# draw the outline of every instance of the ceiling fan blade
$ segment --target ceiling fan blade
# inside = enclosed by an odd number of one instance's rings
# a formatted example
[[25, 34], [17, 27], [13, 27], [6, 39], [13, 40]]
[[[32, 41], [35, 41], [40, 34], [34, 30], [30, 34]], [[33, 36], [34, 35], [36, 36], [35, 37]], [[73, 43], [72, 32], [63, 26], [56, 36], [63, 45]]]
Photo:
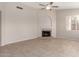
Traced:
[[60, 6], [51, 6], [54, 8], [58, 8]]
[[50, 2], [50, 5], [54, 4], [52, 3], [54, 2]]
[[45, 6], [47, 5], [39, 4], [41, 6]]

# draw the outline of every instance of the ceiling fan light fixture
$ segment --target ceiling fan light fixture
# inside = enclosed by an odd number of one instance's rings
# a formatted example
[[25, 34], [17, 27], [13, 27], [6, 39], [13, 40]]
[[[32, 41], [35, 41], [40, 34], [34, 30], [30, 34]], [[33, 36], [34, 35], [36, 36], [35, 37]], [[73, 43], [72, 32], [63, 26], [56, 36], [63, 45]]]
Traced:
[[49, 11], [53, 10], [59, 6], [55, 6], [54, 7], [53, 2], [49, 2], [51, 3], [45, 5], [41, 4], [39, 4], [45, 8], [40, 8], [42, 9], [51, 10]]
[[47, 10], [51, 9], [51, 6], [49, 4], [46, 8]]
[[47, 10], [51, 9], [49, 8], [51, 7], [46, 7]]

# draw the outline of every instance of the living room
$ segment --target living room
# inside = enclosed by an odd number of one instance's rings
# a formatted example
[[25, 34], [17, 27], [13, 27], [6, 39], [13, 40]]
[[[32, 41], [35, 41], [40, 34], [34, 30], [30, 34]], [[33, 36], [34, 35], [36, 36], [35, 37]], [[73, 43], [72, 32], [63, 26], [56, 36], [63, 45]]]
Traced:
[[72, 57], [79, 56], [79, 50], [78, 52], [79, 46], [78, 48], [79, 40], [79, 22], [79, 2], [0, 2], [0, 33], [0, 56], [7, 57], [24, 57], [22, 56], [29, 57], [57, 57], [66, 56], [66, 57], [70, 56]]

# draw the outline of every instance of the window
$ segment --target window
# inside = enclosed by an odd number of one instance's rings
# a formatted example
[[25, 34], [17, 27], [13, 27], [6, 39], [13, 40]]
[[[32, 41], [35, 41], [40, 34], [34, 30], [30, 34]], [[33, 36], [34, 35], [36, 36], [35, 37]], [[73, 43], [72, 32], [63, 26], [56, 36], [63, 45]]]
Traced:
[[79, 15], [75, 15], [71, 16], [67, 16], [66, 23], [67, 27], [66, 25], [67, 30], [79, 31]]

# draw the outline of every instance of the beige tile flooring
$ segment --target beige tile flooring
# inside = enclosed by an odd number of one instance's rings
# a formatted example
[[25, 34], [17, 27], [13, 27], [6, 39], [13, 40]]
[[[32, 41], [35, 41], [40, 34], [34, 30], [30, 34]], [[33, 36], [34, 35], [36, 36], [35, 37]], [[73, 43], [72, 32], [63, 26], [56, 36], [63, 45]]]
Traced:
[[38, 38], [36, 39], [30, 40], [21, 42], [8, 45], [1, 47], [0, 48], [0, 56], [3, 57], [74, 57], [79, 56], [79, 41], [77, 40], [65, 39], [61, 39], [47, 38]]

